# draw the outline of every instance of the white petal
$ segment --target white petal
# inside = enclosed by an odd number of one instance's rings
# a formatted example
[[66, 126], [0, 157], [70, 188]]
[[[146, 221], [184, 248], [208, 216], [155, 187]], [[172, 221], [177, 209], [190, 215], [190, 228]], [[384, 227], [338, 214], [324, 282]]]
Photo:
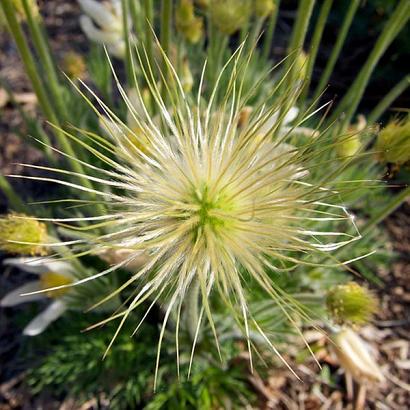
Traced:
[[71, 278], [74, 274], [74, 270], [70, 264], [66, 262], [56, 261], [49, 259], [33, 257], [29, 258], [9, 258], [4, 260], [3, 264], [10, 266], [16, 267], [26, 272], [40, 275], [46, 272], [56, 272], [62, 274]]
[[80, 6], [85, 13], [92, 19], [104, 30], [121, 30], [121, 19], [117, 17], [103, 4], [98, 2], [94, 0], [78, 0]]
[[297, 107], [291, 107], [284, 117], [283, 124], [286, 125], [293, 121], [298, 116], [299, 110]]
[[122, 37], [120, 33], [108, 31], [104, 31], [97, 28], [92, 21], [88, 16], [82, 15], [80, 18], [80, 25], [83, 31], [89, 39], [95, 42], [102, 44], [106, 44], [107, 46], [114, 45], [120, 41], [121, 41]]
[[39, 258], [29, 257], [25, 257], [27, 258], [21, 257], [23, 258], [8, 258], [3, 261], [3, 264], [6, 265], [16, 267], [26, 272], [35, 274], [39, 274], [44, 273], [46, 269], [45, 269], [44, 265]]
[[125, 55], [126, 51], [126, 47], [125, 43], [122, 39], [112, 44], [107, 44], [107, 49], [110, 55], [111, 55], [120, 59], [122, 59]]
[[33, 301], [42, 300], [47, 297], [43, 294], [38, 294], [23, 296], [21, 296], [22, 294], [36, 291], [41, 290], [41, 281], [31, 281], [15, 289], [4, 296], [0, 301], [0, 306], [5, 307], [9, 307], [18, 305], [22, 303]]
[[47, 307], [43, 312], [38, 315], [27, 325], [23, 331], [23, 334], [29, 336], [35, 336], [43, 332], [51, 323], [57, 319], [64, 313], [67, 308], [65, 303], [60, 300], [56, 300]]

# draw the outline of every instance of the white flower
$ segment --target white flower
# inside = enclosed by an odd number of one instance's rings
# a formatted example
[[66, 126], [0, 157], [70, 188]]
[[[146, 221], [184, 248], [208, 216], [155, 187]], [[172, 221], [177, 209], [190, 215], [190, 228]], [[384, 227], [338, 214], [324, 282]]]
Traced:
[[38, 293], [22, 296], [24, 294], [43, 290], [54, 286], [65, 285], [73, 282], [74, 274], [72, 266], [68, 263], [56, 261], [41, 261], [37, 258], [11, 258], [4, 261], [5, 265], [17, 267], [24, 271], [38, 275], [38, 279], [29, 282], [15, 289], [4, 296], [0, 301], [0, 306], [5, 307], [12, 307], [23, 303], [47, 299], [51, 299], [52, 301], [45, 310], [36, 316], [23, 330], [23, 334], [29, 336], [35, 336], [43, 332], [50, 324], [61, 316], [66, 311], [67, 307], [65, 296], [69, 289], [64, 289], [42, 293]]
[[[284, 117], [282, 122], [282, 126], [280, 132], [281, 135], [284, 135], [290, 132], [292, 133], [305, 135], [306, 136], [316, 137], [319, 133], [311, 128], [303, 127], [294, 127], [289, 125], [298, 117], [299, 113], [299, 109], [296, 107], [291, 107]], [[264, 134], [268, 133], [277, 122], [279, 117], [279, 112], [277, 111], [272, 114], [266, 121], [259, 131], [260, 133]]]
[[90, 40], [105, 45], [109, 53], [114, 56], [120, 58], [124, 58], [126, 47], [123, 35], [123, 20], [121, 4], [120, 0], [113, 0], [101, 3], [94, 0], [78, 0], [81, 8], [85, 14], [80, 17], [80, 25], [83, 31]]
[[335, 351], [341, 365], [345, 370], [346, 372], [350, 373], [355, 380], [360, 384], [368, 382], [382, 382], [384, 377], [379, 367], [372, 356], [370, 354], [368, 348], [358, 334], [349, 328], [344, 328], [336, 333], [333, 337], [336, 346]]

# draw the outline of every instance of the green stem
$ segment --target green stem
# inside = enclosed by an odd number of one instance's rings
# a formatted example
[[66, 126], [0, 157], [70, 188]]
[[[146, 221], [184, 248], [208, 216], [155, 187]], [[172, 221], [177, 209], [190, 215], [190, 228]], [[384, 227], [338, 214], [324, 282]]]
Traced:
[[[27, 73], [32, 84], [35, 93], [43, 111], [48, 118], [52, 119], [56, 118], [44, 89], [43, 85], [37, 71], [35, 63], [26, 41], [22, 30], [17, 20], [15, 12], [11, 0], [5, 0], [0, 3], [7, 21], [10, 31], [14, 38]], [[52, 157], [52, 151], [50, 148], [51, 142], [47, 137], [46, 141], [47, 147], [45, 148], [47, 156]]]
[[368, 123], [371, 124], [377, 122], [384, 113], [391, 105], [396, 99], [400, 95], [409, 87], [410, 83], [410, 75], [406, 75], [398, 84], [396, 84], [393, 88], [379, 103], [368, 116]]
[[[300, 51], [302, 50], [307, 31], [315, 1], [316, 0], [301, 0], [299, 4], [296, 20], [294, 23], [291, 39], [288, 46], [288, 53], [294, 53], [293, 58], [288, 58], [285, 63], [283, 72], [286, 73], [290, 69], [286, 79], [281, 88], [282, 93], [287, 93], [290, 95], [285, 100], [281, 108], [279, 118], [283, 118], [284, 111], [289, 109], [289, 103], [293, 93], [288, 91], [294, 89], [295, 78], [297, 74], [298, 66], [294, 60], [299, 58]], [[278, 129], [280, 129], [281, 124], [278, 124]]]
[[306, 99], [309, 89], [313, 70], [319, 48], [321, 40], [325, 26], [333, 1], [334, 0], [325, 0], [321, 8], [320, 12], [315, 28], [310, 47], [306, 69], [305, 82], [303, 86], [303, 90], [299, 101], [303, 105]]
[[[301, 0], [299, 4], [296, 20], [293, 26], [292, 36], [288, 48], [288, 52], [292, 52], [300, 50], [303, 46], [309, 24], [312, 11], [316, 0]], [[289, 62], [288, 67], [290, 66], [291, 62]]]
[[39, 23], [41, 17], [40, 16], [33, 17], [32, 10], [27, 0], [23, 0], [23, 5], [27, 19], [28, 26], [31, 33], [33, 42], [43, 67], [44, 67], [47, 78], [47, 85], [55, 104], [58, 113], [60, 113], [60, 119], [66, 118], [66, 111], [62, 97], [61, 88], [55, 67], [53, 60], [51, 56], [49, 46]]
[[172, 0], [162, 0], [161, 11], [161, 30], [160, 35], [161, 45], [164, 51], [168, 55], [169, 53], [170, 43], [171, 39], [172, 19], [172, 11], [173, 5]]
[[340, 30], [337, 36], [337, 39], [325, 68], [312, 98], [312, 101], [316, 101], [327, 85], [334, 68], [346, 39], [348, 33], [355, 14], [360, 3], [360, 0], [351, 0], [349, 7], [344, 19]]
[[374, 69], [386, 50], [397, 35], [407, 22], [410, 16], [410, 2], [407, 0], [401, 0], [385, 26], [365, 64], [357, 77], [331, 117], [331, 121], [337, 118], [345, 110], [345, 114], [342, 129], [346, 128], [357, 108], [366, 88]]
[[275, 7], [270, 17], [267, 31], [266, 32], [264, 37], [264, 41], [262, 51], [262, 55], [263, 59], [268, 60], [272, 48], [275, 29], [280, 5], [280, 0], [277, 0], [275, 6]]
[[[60, 124], [56, 114], [45, 91], [43, 84], [37, 70], [35, 62], [22, 29], [17, 20], [14, 8], [11, 0], [2, 0], [0, 4], [4, 12], [10, 31], [13, 36], [26, 71], [42, 109], [44, 113], [51, 123], [60, 128]], [[70, 156], [76, 158], [77, 156], [70, 143], [63, 132], [56, 130], [55, 134], [62, 150]], [[72, 170], [81, 174], [85, 174], [83, 167], [80, 163], [72, 159], [68, 159]], [[47, 155], [52, 157], [51, 143], [47, 136], [47, 145], [46, 149]], [[81, 177], [81, 183], [88, 188], [93, 188], [89, 180]], [[99, 207], [100, 213], [104, 208]]]
[[0, 188], [1, 190], [5, 195], [9, 203], [9, 205], [12, 209], [16, 211], [21, 212], [28, 214], [27, 208], [26, 206], [7, 180], [4, 176], [0, 174]]
[[199, 318], [199, 295], [200, 285], [198, 279], [193, 279], [187, 292], [185, 309], [186, 311], [186, 323], [188, 331], [192, 340], [194, 340], [198, 324]]
[[153, 31], [154, 27], [153, 22], [154, 24], [153, 9], [153, 4], [152, 0], [144, 0], [143, 5], [144, 3], [145, 21], [145, 51], [146, 49], [148, 63], [152, 68], [155, 67], [153, 59], [153, 40], [154, 36]]
[[130, 11], [133, 24], [134, 32], [137, 33], [142, 33], [143, 31], [142, 26], [141, 15], [142, 15], [140, 3], [139, 2], [135, 0], [131, 0], [130, 3]]
[[121, 0], [122, 11], [123, 19], [123, 36], [126, 47], [125, 65], [126, 71], [127, 83], [129, 87], [134, 87], [134, 77], [132, 67], [132, 52], [130, 40], [131, 35], [130, 31], [129, 22], [130, 9], [129, 4], [129, 0]]

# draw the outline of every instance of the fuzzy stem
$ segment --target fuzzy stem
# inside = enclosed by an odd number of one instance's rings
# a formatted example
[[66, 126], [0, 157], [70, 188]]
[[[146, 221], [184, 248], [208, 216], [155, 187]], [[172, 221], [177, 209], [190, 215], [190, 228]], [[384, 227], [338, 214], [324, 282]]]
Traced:
[[270, 17], [269, 21], [268, 28], [265, 34], [262, 52], [262, 55], [263, 59], [268, 60], [271, 50], [273, 42], [274, 34], [278, 15], [280, 4], [280, 0], [277, 0], [275, 6], [275, 7]]
[[25, 205], [21, 199], [4, 176], [0, 174], [0, 189], [5, 195], [12, 209], [19, 212], [28, 213]]
[[162, 0], [161, 11], [161, 31], [160, 36], [162, 48], [167, 55], [169, 54], [169, 47], [171, 39], [172, 17], [172, 6], [173, 8], [172, 0]]
[[188, 289], [186, 299], [186, 323], [189, 334], [192, 340], [194, 341], [199, 319], [199, 295], [200, 285], [198, 280], [194, 279], [191, 283]]
[[313, 70], [319, 48], [321, 40], [325, 26], [333, 1], [334, 0], [325, 0], [321, 8], [320, 12], [315, 28], [310, 47], [306, 69], [306, 78], [301, 95], [299, 102], [303, 105], [306, 99], [309, 89]]
[[312, 98], [312, 101], [316, 101], [325, 88], [333, 71], [335, 65], [339, 56], [346, 39], [348, 33], [355, 14], [360, 3], [360, 0], [352, 0], [350, 4], [347, 12], [343, 21], [342, 26], [337, 36], [337, 39], [325, 68], [323, 72], [320, 77], [320, 81], [316, 88], [316, 89]]
[[371, 124], [377, 122], [384, 113], [396, 99], [400, 95], [409, 87], [410, 83], [410, 75], [407, 75], [397, 84], [385, 96], [373, 110], [368, 116], [368, 123]]
[[331, 121], [338, 117], [345, 109], [345, 116], [342, 129], [346, 128], [358, 106], [361, 99], [368, 84], [371, 75], [375, 67], [384, 53], [391, 43], [407, 22], [410, 16], [410, 2], [407, 0], [401, 0], [391, 17], [387, 22], [374, 47], [361, 71], [342, 100], [332, 116]]
[[32, 39], [43, 67], [44, 67], [47, 78], [47, 85], [55, 104], [60, 119], [66, 118], [66, 110], [62, 98], [61, 88], [54, 63], [50, 53], [50, 49], [45, 36], [40, 25], [40, 16], [35, 18], [33, 17], [31, 8], [27, 0], [23, 0], [23, 5], [27, 19], [28, 26], [32, 35]]

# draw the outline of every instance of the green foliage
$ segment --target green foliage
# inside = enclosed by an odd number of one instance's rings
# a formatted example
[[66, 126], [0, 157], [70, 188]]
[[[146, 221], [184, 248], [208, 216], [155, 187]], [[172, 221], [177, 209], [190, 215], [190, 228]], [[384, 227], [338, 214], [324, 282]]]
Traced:
[[[104, 359], [103, 356], [116, 328], [116, 324], [112, 323], [85, 333], [80, 331], [90, 324], [72, 314], [55, 324], [47, 333], [27, 342], [23, 355], [27, 362], [33, 360], [37, 364], [30, 369], [26, 380], [33, 393], [37, 394], [47, 389], [59, 395], [68, 395], [81, 402], [93, 397], [103, 396], [109, 401], [111, 409], [145, 408], [151, 410], [158, 409], [215, 409], [229, 403], [238, 405], [251, 402], [254, 397], [247, 383], [246, 361], [237, 361], [225, 366], [203, 358], [195, 362], [190, 379], [186, 378], [188, 368], [187, 363], [181, 365], [181, 380], [178, 381], [175, 364], [174, 342], [170, 337], [166, 341], [159, 371], [159, 390], [153, 393], [153, 376], [156, 351], [156, 344], [152, 342], [158, 338], [158, 332], [155, 327], [146, 323], [140, 329], [136, 338], [130, 336], [133, 330], [130, 325], [136, 318], [131, 318]], [[41, 351], [47, 352], [39, 363], [38, 358]], [[92, 315], [87, 319], [98, 320], [98, 316]]]

